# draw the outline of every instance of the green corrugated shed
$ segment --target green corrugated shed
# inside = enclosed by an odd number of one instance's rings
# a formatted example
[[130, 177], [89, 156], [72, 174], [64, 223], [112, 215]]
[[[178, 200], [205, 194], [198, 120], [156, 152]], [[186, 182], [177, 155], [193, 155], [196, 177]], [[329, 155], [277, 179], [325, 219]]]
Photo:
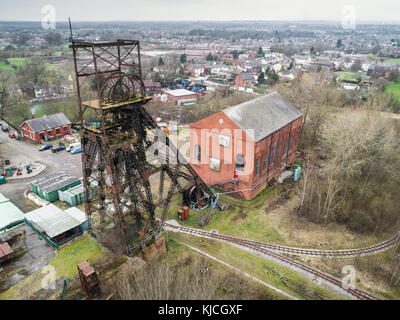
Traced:
[[[78, 205], [84, 202], [85, 200], [85, 194], [84, 187], [81, 183], [81, 185], [75, 186], [66, 190], [59, 190], [58, 193], [59, 200], [62, 201], [67, 202], [69, 205], [74, 206]], [[89, 193], [93, 194], [93, 189], [97, 189], [98, 183], [97, 181], [92, 181], [91, 184], [91, 190]]]
[[42, 198], [50, 202], [53, 202], [59, 200], [59, 190], [63, 191], [75, 186], [82, 184], [79, 179], [62, 172], [63, 173], [55, 173], [44, 177], [32, 182], [31, 187], [32, 191], [38, 195]]
[[2, 233], [5, 229], [9, 229], [16, 225], [21, 224], [24, 220], [24, 215], [22, 211], [17, 207], [8, 199], [3, 195], [0, 192], [0, 233]]

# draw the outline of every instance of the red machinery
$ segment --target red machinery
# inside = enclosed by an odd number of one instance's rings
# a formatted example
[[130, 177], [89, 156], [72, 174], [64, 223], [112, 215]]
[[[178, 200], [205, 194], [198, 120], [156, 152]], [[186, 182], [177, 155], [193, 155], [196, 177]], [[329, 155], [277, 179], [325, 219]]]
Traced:
[[0, 244], [0, 263], [1, 263], [8, 260], [12, 259], [14, 256], [14, 252], [13, 250], [7, 242], [5, 242]]
[[86, 261], [77, 266], [81, 283], [82, 287], [82, 288], [86, 293], [89, 298], [94, 298], [100, 296], [101, 292], [100, 286], [99, 285], [99, 281], [95, 269]]

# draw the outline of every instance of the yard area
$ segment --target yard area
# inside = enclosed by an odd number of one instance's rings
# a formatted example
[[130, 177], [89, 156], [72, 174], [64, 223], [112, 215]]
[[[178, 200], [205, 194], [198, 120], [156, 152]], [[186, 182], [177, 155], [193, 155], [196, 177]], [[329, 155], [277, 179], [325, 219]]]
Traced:
[[[56, 252], [55, 257], [49, 261], [48, 265], [54, 267], [56, 272], [56, 290], [58, 290], [64, 279], [68, 279], [74, 276], [77, 272], [77, 264], [87, 260], [91, 263], [109, 254], [108, 250], [100, 246], [96, 240], [90, 236], [86, 236], [75, 242], [73, 242]], [[47, 273], [40, 270], [35, 273], [25, 278], [6, 291], [0, 294], [0, 299], [12, 300], [15, 299], [31, 299], [36, 297], [39, 298], [49, 290], [42, 289], [42, 282]], [[50, 291], [50, 294], [55, 293]]]
[[344, 71], [336, 72], [336, 73], [340, 78], [340, 80], [345, 81], [357, 81], [360, 75], [358, 72], [352, 72]]

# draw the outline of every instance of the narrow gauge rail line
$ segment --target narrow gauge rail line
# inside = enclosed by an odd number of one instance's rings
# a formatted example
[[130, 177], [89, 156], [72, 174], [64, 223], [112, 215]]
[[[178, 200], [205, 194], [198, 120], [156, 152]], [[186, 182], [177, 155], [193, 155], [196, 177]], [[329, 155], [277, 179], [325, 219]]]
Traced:
[[174, 228], [180, 228], [181, 231], [191, 233], [195, 232], [199, 234], [201, 233], [205, 236], [213, 235], [214, 238], [222, 238], [227, 241], [232, 241], [241, 240], [254, 245], [264, 248], [279, 252], [300, 255], [319, 257], [347, 258], [361, 256], [372, 255], [390, 249], [400, 242], [400, 232], [391, 238], [380, 243], [372, 245], [368, 247], [356, 249], [323, 250], [291, 247], [265, 243], [252, 240], [242, 239], [225, 235], [221, 235], [197, 229], [180, 226], [171, 225], [171, 224], [164, 223], [166, 226]]
[[[265, 247], [266, 244], [260, 243], [259, 242], [232, 237], [206, 231], [164, 223], [165, 226], [178, 231], [208, 238], [220, 240], [253, 250], [269, 256], [273, 258], [311, 274], [318, 278], [318, 277], [340, 288], [355, 297], [362, 300], [380, 300], [379, 298], [363, 290], [342, 285], [342, 281], [330, 275], [320, 271], [305, 264], [285, 256], [279, 254]], [[397, 242], [398, 240], [398, 234], [397, 237]]]

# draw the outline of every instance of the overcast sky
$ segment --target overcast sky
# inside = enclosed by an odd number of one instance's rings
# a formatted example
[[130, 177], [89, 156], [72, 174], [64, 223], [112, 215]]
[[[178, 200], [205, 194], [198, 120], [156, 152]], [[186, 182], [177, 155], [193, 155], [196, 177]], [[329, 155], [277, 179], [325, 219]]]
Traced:
[[344, 6], [351, 5], [355, 7], [356, 21], [360, 22], [365, 21], [385, 22], [400, 21], [400, 0], [275, 0], [0, 0], [0, 20], [8, 20], [41, 21], [44, 14], [41, 13], [43, 5], [53, 5], [56, 11], [56, 21], [65, 21], [70, 15], [73, 21], [115, 21], [122, 20], [127, 21], [150, 20], [214, 20], [218, 21], [229, 20], [319, 20], [342, 21]]

